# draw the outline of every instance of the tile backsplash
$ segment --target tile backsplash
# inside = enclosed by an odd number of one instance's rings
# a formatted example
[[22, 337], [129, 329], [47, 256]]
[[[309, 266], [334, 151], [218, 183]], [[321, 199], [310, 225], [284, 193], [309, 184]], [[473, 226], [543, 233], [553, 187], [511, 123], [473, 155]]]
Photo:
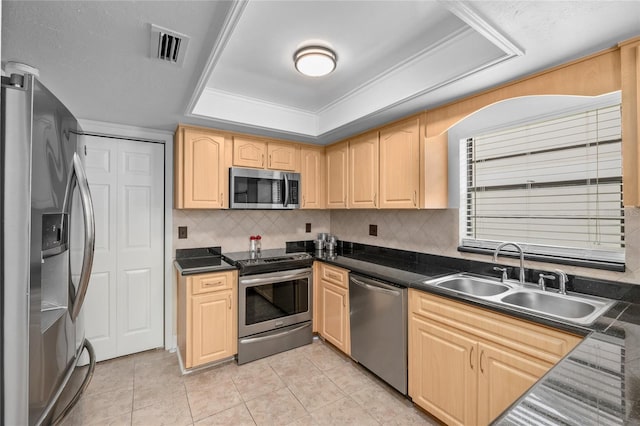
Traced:
[[[330, 224], [330, 212], [325, 210], [173, 210], [173, 250], [178, 249], [218, 245], [222, 246], [223, 252], [247, 251], [249, 247], [249, 236], [258, 234], [262, 236], [262, 248], [267, 249], [284, 247], [287, 241], [304, 240], [312, 240], [321, 232], [329, 232]], [[178, 239], [178, 226], [188, 226], [188, 239]], [[305, 233], [305, 223], [311, 223], [311, 233]]]
[[[441, 210], [332, 210], [331, 215], [331, 232], [342, 240], [433, 254], [490, 262], [492, 257], [486, 255], [458, 252], [459, 236], [458, 209], [443, 209]], [[529, 261], [525, 261], [525, 267], [534, 267], [546, 270], [561, 269], [570, 274], [609, 280], [640, 284], [640, 208], [625, 208], [625, 219], [626, 272], [616, 272]], [[518, 260], [501, 257], [500, 263], [518, 265]], [[369, 236], [369, 224], [377, 225], [377, 237]]]
[[[248, 251], [249, 236], [259, 234], [263, 236], [262, 245], [264, 249], [284, 247], [287, 241], [313, 240], [319, 232], [330, 232], [343, 240], [393, 248], [481, 261], [491, 261], [491, 257], [487, 255], [457, 252], [459, 234], [458, 209], [434, 210], [275, 210], [271, 211], [255, 210], [173, 210], [173, 249], [221, 245], [225, 252]], [[570, 274], [640, 284], [640, 208], [625, 208], [626, 272], [617, 272], [527, 261], [524, 265], [545, 270], [561, 269]], [[178, 226], [188, 226], [188, 239], [178, 239]], [[377, 225], [377, 236], [369, 236], [369, 224]], [[501, 263], [517, 265], [517, 259], [500, 258]], [[305, 233], [305, 223], [312, 223], [312, 233]]]

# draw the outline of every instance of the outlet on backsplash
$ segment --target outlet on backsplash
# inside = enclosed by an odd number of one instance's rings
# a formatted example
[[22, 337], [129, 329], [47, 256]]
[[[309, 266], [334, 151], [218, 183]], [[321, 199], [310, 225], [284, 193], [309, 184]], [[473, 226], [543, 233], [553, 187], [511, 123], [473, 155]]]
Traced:
[[306, 223], [305, 226], [305, 231], [306, 233], [310, 233], [311, 231], [311, 223]]
[[378, 234], [378, 229], [377, 225], [371, 224], [369, 226], [369, 235], [372, 236], [377, 236]]
[[180, 239], [184, 239], [188, 238], [188, 235], [187, 226], [179, 226], [178, 229], [178, 238]]

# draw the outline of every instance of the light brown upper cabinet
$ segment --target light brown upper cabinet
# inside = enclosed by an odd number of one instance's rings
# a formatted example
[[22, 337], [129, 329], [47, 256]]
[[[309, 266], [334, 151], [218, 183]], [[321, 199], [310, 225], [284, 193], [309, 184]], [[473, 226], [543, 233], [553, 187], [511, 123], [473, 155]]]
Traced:
[[347, 207], [348, 175], [348, 163], [349, 151], [348, 142], [345, 141], [326, 148], [326, 157], [327, 183], [326, 187], [327, 193], [327, 200], [326, 207], [334, 209]]
[[270, 169], [292, 171], [298, 170], [298, 159], [300, 151], [300, 147], [290, 144], [286, 144], [269, 142], [267, 146], [267, 168]]
[[267, 143], [265, 140], [238, 136], [233, 136], [233, 165], [238, 167], [261, 168], [265, 168], [266, 166]]
[[273, 142], [262, 139], [240, 136], [233, 136], [233, 165], [238, 167], [263, 168], [278, 170], [295, 171], [297, 167], [299, 152], [299, 148], [293, 144]]
[[623, 167], [623, 181], [624, 189], [623, 194], [625, 206], [640, 206], [640, 108], [640, 37], [620, 44], [622, 99], [622, 103]]
[[376, 131], [364, 135], [354, 139], [349, 142], [349, 165], [348, 169], [349, 175], [349, 181], [348, 208], [378, 208], [379, 164], [379, 147], [378, 132]]
[[422, 208], [432, 209], [443, 208], [448, 208], [448, 131], [442, 134], [437, 136], [422, 138], [420, 145], [420, 189], [419, 206]]
[[325, 198], [324, 194], [325, 182], [324, 178], [325, 174], [325, 156], [323, 147], [317, 147], [303, 146], [301, 149], [301, 163], [302, 199], [301, 208], [306, 209], [323, 209], [325, 206]]
[[201, 128], [183, 126], [179, 126], [175, 135], [175, 193], [174, 208], [179, 209], [217, 209], [227, 207], [228, 203], [228, 183], [227, 168], [225, 162], [225, 147], [227, 139], [224, 134]]
[[420, 175], [419, 169], [420, 161], [419, 155], [420, 147], [420, 126], [418, 117], [411, 118], [394, 124], [380, 130], [380, 165], [379, 172], [380, 208], [408, 209], [413, 208], [418, 208], [418, 195]]

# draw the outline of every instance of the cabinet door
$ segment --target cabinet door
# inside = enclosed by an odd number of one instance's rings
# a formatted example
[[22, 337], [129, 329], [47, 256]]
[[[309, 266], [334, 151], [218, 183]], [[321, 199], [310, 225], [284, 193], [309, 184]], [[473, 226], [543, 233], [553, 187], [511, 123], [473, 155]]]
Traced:
[[344, 142], [326, 148], [327, 192], [327, 208], [347, 208], [347, 197], [348, 161], [348, 142]]
[[476, 339], [466, 333], [412, 313], [410, 317], [408, 370], [409, 394], [415, 403], [449, 425], [476, 425], [476, 396], [478, 355]]
[[348, 208], [377, 208], [379, 157], [378, 131], [353, 140], [349, 142], [349, 183]]
[[348, 290], [339, 287], [321, 279], [322, 293], [321, 299], [322, 307], [322, 320], [321, 333], [325, 339], [347, 354], [350, 354], [349, 327], [349, 319]]
[[315, 261], [313, 265], [313, 272], [314, 276], [313, 285], [313, 297], [312, 328], [312, 332], [321, 334], [321, 325], [323, 316], [322, 309], [322, 283], [320, 279], [319, 280], [320, 274], [321, 262]]
[[417, 208], [419, 183], [419, 118], [413, 118], [381, 130], [380, 135], [380, 208]]
[[448, 204], [448, 132], [444, 132], [443, 134], [428, 138], [420, 138], [422, 166], [420, 168], [420, 180], [421, 184], [420, 205], [423, 208], [447, 208]]
[[324, 166], [324, 154], [322, 149], [302, 147], [301, 152], [301, 169], [302, 191], [302, 208], [313, 209], [320, 209], [325, 207], [324, 196], [324, 187], [325, 183], [324, 178], [325, 173]]
[[248, 138], [233, 136], [233, 165], [238, 167], [261, 168], [265, 168], [266, 164], [266, 151], [267, 143], [263, 140]]
[[532, 358], [503, 347], [479, 343], [479, 354], [478, 405], [478, 424], [488, 424], [499, 415], [550, 369], [552, 365], [543, 361]]
[[188, 128], [184, 129], [183, 150], [183, 208], [197, 208], [214, 209], [224, 207], [224, 201], [227, 190], [225, 183], [223, 162], [225, 141], [224, 136]]
[[236, 314], [234, 307], [236, 303], [234, 291], [220, 291], [192, 297], [192, 305], [192, 363], [186, 367], [188, 368], [233, 356], [236, 352], [237, 338], [234, 332], [235, 328], [234, 318]]
[[268, 157], [267, 160], [267, 168], [277, 170], [295, 171], [297, 168], [299, 153], [299, 148], [295, 146], [287, 144], [281, 144], [269, 142], [267, 148]]

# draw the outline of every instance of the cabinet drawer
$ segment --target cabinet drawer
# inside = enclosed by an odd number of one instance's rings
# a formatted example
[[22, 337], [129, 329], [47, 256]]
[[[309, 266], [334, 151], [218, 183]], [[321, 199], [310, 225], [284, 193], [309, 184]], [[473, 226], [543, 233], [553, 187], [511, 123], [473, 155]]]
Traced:
[[348, 288], [348, 283], [349, 271], [344, 269], [325, 264], [320, 264], [320, 279], [322, 279], [344, 288]]
[[209, 274], [199, 274], [188, 278], [191, 282], [191, 294], [193, 295], [229, 289], [232, 289], [232, 282], [230, 274], [226, 273], [213, 273]]

